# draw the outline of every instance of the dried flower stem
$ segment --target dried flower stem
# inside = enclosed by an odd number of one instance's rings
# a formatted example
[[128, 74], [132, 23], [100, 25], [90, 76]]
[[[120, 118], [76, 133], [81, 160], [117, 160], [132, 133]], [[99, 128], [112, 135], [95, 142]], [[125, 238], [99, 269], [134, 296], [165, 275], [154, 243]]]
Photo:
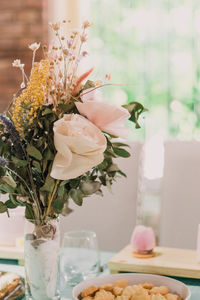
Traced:
[[21, 180], [27, 188], [34, 202], [34, 199], [33, 194], [31, 190], [24, 179], [17, 173], [13, 170], [11, 169], [7, 166], [5, 168], [9, 171], [11, 172]]
[[[77, 63], [73, 71], [70, 84], [70, 87], [73, 81], [74, 75], [76, 74], [78, 66], [78, 65]], [[77, 57], [79, 58], [81, 53], [81, 50], [83, 43], [81, 40], [80, 44]], [[84, 27], [82, 34], [83, 36], [85, 33], [85, 29]]]
[[80, 96], [83, 96], [99, 88], [107, 86], [112, 86], [110, 85], [117, 86], [130, 86], [127, 84], [121, 84], [107, 83], [109, 84], [105, 84], [97, 86], [91, 89], [89, 89], [91, 90], [80, 94]]
[[57, 190], [58, 185], [60, 180], [56, 180], [56, 182], [53, 190], [52, 193], [49, 198], [47, 210], [45, 214], [45, 216], [46, 218], [49, 214], [51, 207], [55, 194]]

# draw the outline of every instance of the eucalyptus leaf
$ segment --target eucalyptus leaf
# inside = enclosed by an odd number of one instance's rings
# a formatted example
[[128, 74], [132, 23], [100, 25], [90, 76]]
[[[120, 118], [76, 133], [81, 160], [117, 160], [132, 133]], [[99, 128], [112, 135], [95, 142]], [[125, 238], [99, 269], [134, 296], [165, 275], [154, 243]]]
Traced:
[[19, 159], [14, 156], [12, 156], [12, 161], [15, 165], [17, 167], [23, 167], [27, 166], [27, 161]]
[[13, 209], [17, 207], [18, 205], [13, 203], [11, 200], [7, 200], [5, 203], [6, 207], [10, 209]]
[[124, 109], [125, 107], [129, 112], [131, 116], [130, 116], [129, 120], [135, 123], [136, 124], [136, 128], [140, 128], [140, 126], [138, 122], [139, 116], [144, 112], [148, 110], [141, 104], [137, 102], [130, 102], [129, 104], [123, 105]]
[[109, 172], [114, 172], [119, 171], [119, 169], [118, 165], [113, 163], [107, 170]]
[[79, 178], [77, 179], [71, 179], [69, 183], [71, 188], [77, 188], [78, 187], [80, 183], [80, 179]]
[[33, 157], [38, 160], [42, 160], [42, 155], [38, 149], [33, 146], [29, 144], [27, 147], [27, 149], [26, 149], [28, 154], [32, 157]]
[[95, 193], [100, 189], [101, 185], [101, 183], [97, 181], [87, 181], [89, 182], [85, 182], [81, 183], [80, 188], [81, 190], [86, 196], [91, 195]]
[[0, 178], [2, 179], [1, 180], [11, 187], [14, 188], [17, 186], [15, 181], [14, 180], [11, 176], [4, 176]]
[[83, 198], [84, 194], [80, 191], [82, 190], [75, 189], [71, 189], [69, 195], [72, 199], [77, 205], [82, 206], [83, 200]]
[[120, 173], [119, 174], [126, 178], [127, 176], [125, 173], [120, 170], [116, 172]]
[[48, 114], [52, 114], [53, 113], [51, 109], [47, 107], [48, 108], [45, 108], [42, 112], [42, 116], [44, 116]]
[[31, 220], [35, 219], [35, 216], [31, 205], [30, 204], [26, 204], [25, 214], [25, 218]]
[[58, 197], [63, 197], [66, 191], [65, 190], [65, 186], [63, 185], [64, 186], [59, 186], [58, 191]]
[[73, 210], [69, 208], [68, 203], [69, 202], [65, 202], [62, 210], [61, 213], [63, 216], [66, 216], [72, 212]]
[[33, 161], [33, 165], [37, 170], [40, 174], [42, 171], [41, 170], [40, 163], [37, 161]]
[[120, 148], [113, 148], [114, 151], [116, 155], [124, 158], [130, 157], [130, 153], [124, 149]]
[[60, 198], [58, 198], [53, 202], [52, 206], [55, 210], [57, 212], [61, 212], [61, 210], [62, 210], [64, 205], [64, 201]]
[[41, 192], [46, 192], [51, 193], [53, 190], [55, 184], [55, 180], [48, 174], [47, 179], [46, 177], [45, 183], [40, 189]]
[[12, 193], [13, 192], [13, 188], [6, 184], [0, 184], [0, 191], [4, 193]]
[[131, 147], [129, 145], [124, 143], [118, 142], [113, 142], [112, 145], [112, 147]]
[[6, 204], [4, 204], [1, 200], [0, 202], [0, 213], [2, 213], [7, 212], [7, 208]]
[[61, 182], [60, 186], [62, 186], [68, 183], [69, 181], [70, 180], [65, 180]]
[[94, 87], [95, 87], [95, 83], [93, 81], [89, 80], [88, 79], [83, 88], [83, 90], [84, 90]]
[[5, 168], [1, 167], [0, 168], [0, 177], [4, 176], [6, 172]]

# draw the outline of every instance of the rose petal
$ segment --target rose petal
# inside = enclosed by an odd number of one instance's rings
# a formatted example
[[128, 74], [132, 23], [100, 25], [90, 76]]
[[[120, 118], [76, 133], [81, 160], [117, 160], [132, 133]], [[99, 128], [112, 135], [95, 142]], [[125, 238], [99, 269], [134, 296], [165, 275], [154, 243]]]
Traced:
[[91, 88], [84, 90], [81, 96], [81, 100], [84, 102], [91, 101], [102, 101], [101, 92], [99, 89], [95, 88], [91, 87], [93, 88]]
[[128, 111], [124, 108], [115, 106], [104, 102], [87, 101], [83, 103], [79, 102], [76, 102], [76, 106], [80, 114], [86, 117], [94, 124], [102, 130], [115, 136], [127, 138], [128, 130], [125, 126], [125, 122], [129, 119], [130, 115]]
[[54, 141], [55, 147], [58, 152], [55, 157], [54, 160], [51, 173], [51, 177], [56, 179], [65, 180], [75, 178], [83, 174], [89, 170], [93, 167], [99, 164], [103, 161], [104, 157], [103, 153], [106, 148], [106, 139], [102, 132], [93, 124], [82, 116], [74, 114], [69, 114], [54, 123]]

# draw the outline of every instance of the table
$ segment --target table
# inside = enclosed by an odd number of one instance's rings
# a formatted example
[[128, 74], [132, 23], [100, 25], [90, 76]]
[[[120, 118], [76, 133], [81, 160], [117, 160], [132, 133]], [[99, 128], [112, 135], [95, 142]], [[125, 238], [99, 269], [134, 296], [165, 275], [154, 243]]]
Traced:
[[[199, 279], [179, 278], [175, 278], [185, 283], [190, 289], [192, 294], [191, 299], [192, 300], [200, 300], [200, 281]], [[0, 258], [0, 270], [3, 270], [17, 273], [21, 276], [24, 276], [24, 268], [23, 266], [19, 266], [17, 265], [17, 261], [9, 260], [1, 260]], [[104, 266], [115, 253], [111, 252], [101, 252], [101, 264]], [[64, 297], [62, 296], [61, 300], [67, 300], [72, 299], [71, 289], [67, 289], [66, 292], [66, 296]], [[104, 271], [103, 271], [102, 275], [109, 274], [109, 270], [105, 267]]]

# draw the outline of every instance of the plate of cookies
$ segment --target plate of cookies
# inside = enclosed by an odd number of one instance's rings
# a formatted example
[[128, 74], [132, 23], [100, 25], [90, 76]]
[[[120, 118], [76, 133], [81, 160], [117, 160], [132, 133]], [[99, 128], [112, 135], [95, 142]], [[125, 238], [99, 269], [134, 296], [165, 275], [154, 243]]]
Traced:
[[119, 274], [115, 274], [103, 276], [84, 281], [75, 286], [73, 290], [73, 296], [75, 300], [189, 300], [191, 296], [190, 290], [186, 285], [179, 281], [168, 277], [158, 275], [146, 274], [124, 273]]
[[24, 284], [24, 279], [17, 274], [9, 272], [2, 272], [4, 271], [0, 272], [0, 300], [19, 300], [23, 298], [24, 296], [24, 289], [25, 291]]

